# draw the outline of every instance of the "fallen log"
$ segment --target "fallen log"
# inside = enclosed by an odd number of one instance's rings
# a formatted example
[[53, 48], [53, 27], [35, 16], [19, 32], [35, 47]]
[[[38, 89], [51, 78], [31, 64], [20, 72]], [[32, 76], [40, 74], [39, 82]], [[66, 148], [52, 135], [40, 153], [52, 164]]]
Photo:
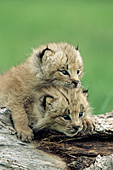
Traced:
[[10, 115], [9, 111], [5, 108], [1, 108], [0, 111], [0, 169], [8, 169], [13, 168], [11, 169], [36, 170], [46, 169], [55, 170], [53, 169], [62, 170], [71, 169], [80, 170], [84, 169], [88, 170], [99, 169], [113, 169], [113, 141], [112, 143], [113, 135], [113, 110], [112, 112], [100, 115], [94, 115], [93, 117], [96, 123], [94, 132], [87, 131], [83, 131], [74, 137], [71, 138], [64, 135], [55, 131], [48, 130], [44, 130], [39, 132], [35, 135], [35, 140], [31, 143], [26, 143], [22, 142], [16, 138], [15, 131], [12, 126], [10, 119]]

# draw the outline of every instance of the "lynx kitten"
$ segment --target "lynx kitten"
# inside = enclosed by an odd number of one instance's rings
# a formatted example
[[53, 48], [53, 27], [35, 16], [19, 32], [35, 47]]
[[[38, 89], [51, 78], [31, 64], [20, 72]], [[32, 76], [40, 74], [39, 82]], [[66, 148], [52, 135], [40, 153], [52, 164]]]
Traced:
[[12, 119], [14, 123], [14, 126], [17, 132], [17, 136], [22, 137], [23, 141], [25, 139], [31, 140], [32, 136], [32, 131], [30, 127], [29, 126], [29, 121], [24, 107], [26, 103], [33, 100], [33, 95], [34, 91], [38, 91], [39, 92], [41, 88], [45, 87], [49, 87], [50, 85], [54, 85], [70, 88], [74, 88], [80, 85], [80, 80], [82, 76], [83, 68], [83, 64], [82, 59], [78, 50], [79, 49], [76, 49], [71, 45], [67, 43], [52, 43], [45, 45], [38, 48], [38, 49], [34, 50], [33, 54], [26, 60], [26, 62], [16, 67], [12, 67], [9, 71], [4, 73], [0, 75], [0, 106], [2, 106], [6, 107], [10, 110], [11, 110], [12, 115]]
[[52, 88], [46, 89], [42, 89], [39, 93], [35, 93], [34, 98], [34, 102], [26, 107], [26, 111], [28, 115], [30, 121], [33, 128], [38, 131], [43, 129], [46, 128], [52, 129], [63, 133], [71, 137], [75, 135], [83, 129], [87, 129], [93, 130], [93, 121], [88, 116], [90, 113], [90, 107], [88, 102], [87, 99], [86, 93], [83, 93], [81, 89], [80, 90], [74, 89], [69, 89], [66, 91], [63, 89], [59, 89], [51, 87]]

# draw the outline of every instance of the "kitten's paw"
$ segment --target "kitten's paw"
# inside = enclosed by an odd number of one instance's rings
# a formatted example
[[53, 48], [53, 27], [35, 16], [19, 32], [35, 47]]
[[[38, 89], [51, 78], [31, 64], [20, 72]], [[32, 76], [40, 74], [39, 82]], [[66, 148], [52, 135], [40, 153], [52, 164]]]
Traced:
[[83, 129], [84, 131], [88, 130], [86, 131], [91, 131], [91, 132], [95, 130], [95, 123], [93, 119], [94, 118], [88, 117], [86, 117], [83, 121]]
[[17, 130], [17, 138], [21, 139], [23, 142], [31, 142], [34, 137], [33, 132], [33, 130], [31, 128], [27, 127], [28, 128], [18, 129]]
[[11, 135], [15, 135], [16, 134], [16, 130], [12, 127], [10, 127], [8, 128]]

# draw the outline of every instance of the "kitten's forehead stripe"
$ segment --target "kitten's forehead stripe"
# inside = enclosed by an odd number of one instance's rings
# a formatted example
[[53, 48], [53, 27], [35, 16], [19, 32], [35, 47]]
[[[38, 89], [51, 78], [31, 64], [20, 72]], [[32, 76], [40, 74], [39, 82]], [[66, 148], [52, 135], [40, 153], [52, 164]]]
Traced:
[[68, 110], [69, 110], [67, 106], [64, 112], [64, 114], [68, 114]]

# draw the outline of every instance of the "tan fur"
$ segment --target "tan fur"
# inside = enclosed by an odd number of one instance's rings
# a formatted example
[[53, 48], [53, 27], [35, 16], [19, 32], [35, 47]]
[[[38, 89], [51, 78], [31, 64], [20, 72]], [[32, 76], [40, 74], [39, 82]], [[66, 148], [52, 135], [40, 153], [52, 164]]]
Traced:
[[[39, 93], [35, 93], [34, 96], [34, 102], [26, 107], [26, 109], [29, 119], [32, 123], [33, 128], [38, 131], [39, 130], [46, 128], [56, 130], [65, 134], [71, 137], [75, 135], [79, 132], [84, 128], [86, 129], [89, 128], [93, 131], [93, 122], [88, 116], [90, 113], [90, 108], [89, 104], [85, 95], [82, 91], [82, 89], [71, 89], [65, 90], [61, 88], [56, 88], [52, 87], [48, 89], [42, 89]], [[80, 117], [79, 118], [79, 114], [83, 114], [82, 113], [84, 114]]]
[[[82, 58], [80, 55], [79, 51], [74, 48], [74, 47], [67, 43], [59, 43], [57, 44], [53, 43], [45, 46], [41, 46], [39, 49], [35, 50], [34, 51], [33, 55], [28, 59], [28, 62], [30, 66], [30, 71], [34, 74], [35, 72], [36, 77], [38, 80], [40, 85], [42, 86], [42, 84], [46, 86], [51, 84], [52, 85], [62, 86], [70, 88], [74, 88], [75, 86], [72, 82], [78, 79], [79, 83], [83, 73], [83, 63]], [[37, 61], [37, 55], [38, 57], [43, 50], [43, 49], [47, 49], [46, 48], [51, 50], [46, 50], [44, 53], [43, 57]], [[64, 75], [60, 72], [64, 70], [65, 70], [70, 74], [68, 75]], [[79, 72], [81, 73], [77, 74], [77, 70], [81, 71]], [[38, 66], [37, 63], [37, 62], [39, 62]]]
[[[17, 130], [17, 136], [23, 140], [30, 141], [32, 137], [32, 131], [30, 127], [29, 126], [29, 121], [26, 113], [24, 107], [27, 103], [33, 100], [34, 91], [40, 91], [41, 88], [45, 87], [49, 87], [50, 85], [66, 87], [70, 88], [74, 88], [78, 86], [80, 83], [80, 79], [82, 76], [83, 68], [83, 64], [82, 59], [78, 50], [77, 51], [74, 47], [67, 43], [52, 43], [45, 45], [38, 48], [38, 49], [34, 50], [33, 54], [28, 58], [26, 62], [16, 67], [12, 67], [9, 71], [0, 75], [0, 106], [8, 107], [7, 108], [11, 111], [15, 129]], [[65, 70], [69, 73], [67, 75], [63, 75], [65, 74], [61, 72]], [[77, 70], [79, 70], [79, 73], [77, 73]], [[79, 83], [77, 82], [75, 81], [79, 81]]]

